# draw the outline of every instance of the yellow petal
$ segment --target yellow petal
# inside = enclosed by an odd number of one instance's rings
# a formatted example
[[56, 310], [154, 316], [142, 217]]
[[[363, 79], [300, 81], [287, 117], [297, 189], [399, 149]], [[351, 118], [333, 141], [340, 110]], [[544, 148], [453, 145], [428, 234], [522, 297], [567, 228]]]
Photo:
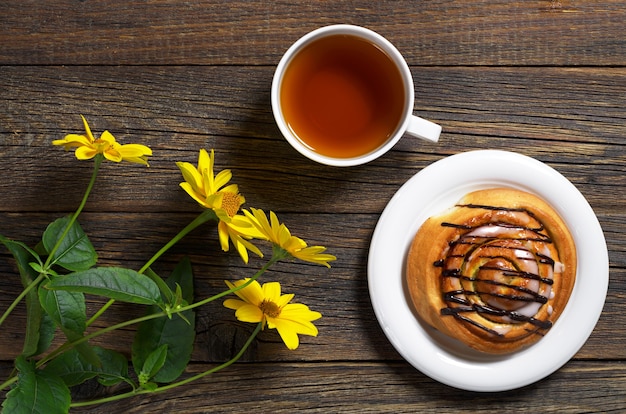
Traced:
[[325, 247], [321, 246], [311, 246], [303, 249], [291, 252], [292, 256], [304, 261], [323, 265], [330, 268], [329, 261], [337, 260], [335, 256], [329, 254], [323, 253], [326, 249]]
[[275, 302], [278, 307], [281, 308], [285, 307], [293, 298], [296, 295], [292, 294], [287, 294], [280, 296]]
[[[226, 253], [229, 249], [229, 241], [230, 237], [227, 223], [220, 221], [218, 224], [218, 236], [222, 250]], [[216, 210], [216, 215], [217, 213], [219, 218], [219, 215], [217, 211]]]
[[262, 287], [263, 293], [264, 298], [272, 302], [277, 303], [280, 297], [281, 292], [281, 288], [280, 283], [276, 282], [267, 282], [269, 283], [264, 283]]
[[287, 233], [287, 237], [290, 237], [289, 230], [285, 227], [287, 226], [281, 225], [281, 224], [276, 214], [272, 211], [270, 211], [270, 222], [271, 228], [274, 234], [274, 240], [278, 241], [280, 245], [280, 240], [282, 236], [283, 231], [283, 227], [285, 228], [284, 229]]
[[299, 339], [296, 333], [290, 330], [285, 329], [281, 329], [277, 327], [277, 330], [281, 338], [289, 350], [294, 350], [298, 348], [299, 344]]
[[86, 146], [90, 146], [91, 143], [86, 136], [74, 134], [69, 134], [62, 140], [57, 140], [53, 141], [53, 145], [56, 141], [59, 143], [54, 145], [61, 145]]
[[216, 201], [211, 203], [212, 208], [217, 216], [221, 223], [228, 224], [230, 224], [232, 220], [231, 216], [228, 213], [225, 209], [221, 208], [222, 201], [223, 197], [211, 197], [211, 199]]
[[[236, 295], [246, 302], [251, 304], [257, 306], [262, 302], [263, 298], [263, 294], [261, 286], [258, 281], [254, 280], [249, 285], [244, 288], [234, 291]], [[238, 287], [245, 283], [249, 280], [247, 277], [246, 279], [237, 281], [233, 283], [226, 281], [225, 282], [229, 288]]]
[[251, 208], [250, 211], [243, 210], [244, 215], [248, 218], [249, 222], [256, 228], [258, 232], [255, 238], [268, 240], [276, 243], [273, 237], [273, 233], [269, 223], [263, 211], [259, 209]]
[[152, 155], [152, 150], [144, 145], [138, 144], [126, 144], [120, 146], [116, 148], [122, 157], [122, 160], [139, 164], [148, 165], [147, 157]]
[[184, 189], [195, 201], [204, 206], [208, 208], [210, 207], [206, 205], [206, 204], [204, 199], [202, 198], [202, 194], [197, 193], [189, 182], [184, 182], [180, 183], [180, 187]]
[[105, 142], [109, 145], [112, 146], [121, 146], [121, 145], [117, 143], [115, 137], [107, 130], [105, 130], [97, 141], [98, 143]]
[[212, 168], [214, 153], [212, 149], [210, 157], [209, 155], [205, 149], [202, 149], [199, 151], [198, 164], [197, 170], [201, 172], [205, 170], [211, 170], [212, 173]]
[[231, 235], [231, 240], [235, 248], [244, 262], [245, 263], [247, 264], [249, 259], [248, 251], [245, 245], [240, 241], [244, 240], [237, 236], [232, 237]]
[[300, 323], [280, 318], [268, 318], [268, 327], [277, 329], [278, 332], [286, 346], [291, 350], [296, 349], [299, 344], [298, 334], [305, 334], [311, 336], [317, 336], [317, 329], [312, 324], [308, 323], [306, 327]]
[[103, 153], [106, 159], [107, 159], [114, 162], [120, 162], [122, 161], [122, 157], [120, 153], [116, 150], [111, 148], [111, 149], [104, 151]]
[[247, 217], [239, 215], [236, 215], [231, 218], [230, 224], [229, 222], [228, 226], [241, 235], [247, 238], [263, 239], [265, 238], [263, 233], [261, 233], [257, 227], [253, 226], [253, 222]]
[[[219, 209], [222, 203], [223, 194], [219, 193], [208, 194], [206, 195], [205, 202], [208, 208], [214, 209]], [[227, 221], [231, 219], [228, 217], [219, 218], [222, 220], [226, 220]]]
[[223, 302], [223, 306], [230, 309], [236, 310], [240, 308], [242, 306], [246, 304], [247, 303], [243, 301], [238, 299], [227, 299]]
[[207, 195], [210, 195], [216, 193], [217, 191], [213, 184], [213, 174], [211, 170], [207, 169], [199, 169], [200, 174], [201, 172], [202, 180], [202, 185]]
[[125, 144], [118, 148], [118, 150], [124, 159], [127, 158], [135, 158], [147, 156], [152, 156], [152, 151], [149, 147], [139, 144]]
[[93, 158], [97, 153], [98, 152], [94, 149], [90, 147], [86, 146], [81, 146], [76, 149], [75, 154], [76, 158], [80, 160], [85, 160]]
[[204, 194], [202, 182], [202, 177], [196, 168], [191, 164], [187, 162], [177, 162], [176, 164], [179, 168], [181, 172], [186, 183], [187, 183], [192, 187], [194, 192], [202, 193]]
[[289, 304], [283, 307], [281, 311], [281, 319], [287, 319], [300, 322], [301, 323], [309, 322], [317, 320], [322, 317], [321, 313], [314, 311], [310, 310], [307, 305], [296, 303], [292, 303], [294, 304]]
[[87, 122], [87, 121], [83, 115], [80, 115], [83, 121], [84, 127], [87, 134], [87, 136], [91, 143], [92, 143], [95, 141], [93, 135]]
[[[215, 187], [214, 191], [217, 191], [228, 183], [232, 177], [232, 172], [228, 169], [220, 171], [214, 178], [213, 184]], [[236, 189], [235, 192], [237, 191]]]
[[295, 236], [291, 236], [287, 228], [285, 226], [281, 236], [281, 241], [280, 245], [286, 250], [292, 253], [296, 251], [304, 249], [307, 245], [303, 240]]
[[142, 164], [148, 166], [149, 166], [149, 163], [148, 163], [146, 158], [142, 157], [123, 157], [123, 160], [129, 162]]
[[247, 251], [250, 251], [254, 253], [259, 257], [263, 257], [262, 252], [254, 245], [248, 241], [237, 235], [231, 234], [230, 237], [233, 244], [246, 264], [248, 261], [248, 256]]
[[296, 334], [302, 334], [310, 336], [317, 336], [318, 332], [317, 328], [310, 322], [306, 321], [296, 321], [288, 319], [284, 319], [281, 312], [281, 318], [268, 318], [268, 327], [272, 328], [273, 327], [280, 331], [287, 332], [292, 332]]
[[246, 322], [257, 323], [262, 321], [264, 316], [261, 310], [257, 306], [246, 304], [236, 310], [235, 315], [239, 321]]

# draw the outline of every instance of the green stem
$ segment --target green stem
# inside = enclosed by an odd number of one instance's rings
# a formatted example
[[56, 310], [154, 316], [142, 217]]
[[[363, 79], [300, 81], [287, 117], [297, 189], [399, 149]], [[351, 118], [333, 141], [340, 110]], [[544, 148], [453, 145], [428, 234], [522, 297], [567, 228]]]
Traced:
[[[190, 232], [204, 223], [216, 217], [212, 209], [205, 210], [184, 228], [156, 253], [152, 257], [138, 272], [138, 273], [142, 274], [161, 256], [185, 236]], [[111, 299], [87, 321], [87, 326], [89, 326], [103, 314], [116, 300]]]
[[[167, 316], [167, 312], [158, 312], [114, 325], [101, 329], [72, 342], [68, 342], [62, 345], [36, 363], [36, 367], [41, 367], [58, 355], [75, 346], [96, 337], [112, 331], [149, 320]], [[278, 249], [274, 249], [274, 255], [255, 274], [244, 283], [198, 302], [172, 310], [171, 313], [175, 314], [184, 312], [209, 303], [227, 295], [243, 289], [256, 280], [274, 264], [284, 258], [286, 254]], [[17, 381], [17, 375], [0, 384], [0, 390], [1, 390]], [[221, 365], [219, 369], [224, 368]]]
[[48, 269], [54, 256], [54, 255], [67, 235], [73, 224], [77, 219], [86, 204], [89, 195], [94, 186], [101, 163], [104, 158], [102, 154], [97, 154], [95, 158], [94, 167], [90, 181], [79, 206], [70, 219], [70, 220], [63, 232], [50, 252], [48, 257], [43, 267], [44, 271]]
[[205, 210], [197, 217], [184, 228], [156, 253], [152, 257], [137, 273], [143, 273], [161, 256], [174, 245], [179, 241], [186, 235], [197, 227], [206, 222], [212, 219], [216, 218], [215, 213], [210, 209]]
[[150, 390], [144, 389], [134, 390], [126, 393], [91, 401], [72, 403], [70, 407], [80, 407], [110, 402], [139, 395], [166, 391], [192, 382], [228, 367], [239, 360], [252, 343], [255, 338], [261, 330], [263, 326], [263, 322], [259, 322], [253, 332], [238, 353], [230, 360], [222, 364], [196, 375], [177, 382], [173, 383]]
[[17, 375], [11, 374], [15, 376], [13, 376], [11, 377], [1, 384], [0, 385], [0, 390], [4, 390], [7, 387], [11, 385], [17, 381], [19, 377]]
[[[154, 313], [106, 327], [84, 336], [72, 342], [67, 342], [49, 354], [44, 358], [37, 362], [36, 366], [40, 367], [61, 353], [77, 345], [109, 332], [149, 320], [169, 316], [164, 310], [163, 312]], [[284, 257], [279, 254], [274, 254], [266, 264], [244, 283], [198, 302], [171, 310], [170, 314], [177, 314], [205, 305], [229, 294], [235, 293], [237, 291], [243, 289], [249, 285], [269, 269], [275, 263]]]
[[100, 308], [86, 323], [86, 327], [88, 327], [104, 313], [115, 301], [115, 299], [110, 299], [107, 303]]
[[261, 269], [260, 269], [250, 278], [244, 283], [240, 285], [227, 290], [198, 302], [194, 303], [183, 308], [181, 308], [180, 312], [197, 307], [202, 306], [227, 295], [235, 292], [246, 287], [261, 276], [264, 273], [275, 263], [281, 259], [281, 257], [273, 256]]
[[[95, 182], [99, 168], [103, 159], [103, 155], [99, 154], [95, 157], [94, 167], [91, 178], [82, 200], [78, 208], [72, 216], [69, 223], [49, 254], [45, 263], [42, 267], [45, 273], [49, 267], [55, 253], [59, 248], [63, 240], [66, 236], [75, 221], [84, 207]], [[41, 273], [14, 301], [9, 308], [5, 311], [0, 319], [0, 326], [21, 300], [25, 297], [27, 293], [39, 284], [45, 276], [45, 274]]]
[[[102, 154], [97, 154], [94, 160], [94, 168], [89, 183], [81, 201], [77, 209], [73, 214], [63, 232], [51, 250], [42, 268], [44, 272], [48, 270], [53, 259], [54, 255], [67, 235], [73, 224], [75, 222], [85, 206], [88, 198], [94, 186], [100, 166], [104, 158]], [[22, 299], [45, 278], [46, 274], [42, 272], [33, 282], [29, 284], [4, 313], [0, 319], [0, 326], [11, 312]], [[9, 378], [9, 379], [0, 385], [0, 391], [17, 380], [17, 376]]]
[[0, 318], [0, 326], [2, 324], [13, 310], [19, 303], [33, 288], [37, 287], [40, 282], [44, 279], [45, 275], [42, 273], [21, 292], [3, 314]]

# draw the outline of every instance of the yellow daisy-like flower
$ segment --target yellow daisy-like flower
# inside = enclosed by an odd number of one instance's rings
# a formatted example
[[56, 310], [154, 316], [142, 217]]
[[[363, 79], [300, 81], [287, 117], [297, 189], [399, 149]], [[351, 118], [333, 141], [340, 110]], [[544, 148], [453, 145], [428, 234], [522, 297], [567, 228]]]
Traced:
[[245, 215], [237, 214], [245, 199], [239, 192], [237, 184], [228, 184], [233, 175], [229, 169], [220, 171], [216, 176], [214, 172], [214, 150], [209, 154], [206, 150], [200, 149], [197, 167], [187, 162], [176, 162], [185, 180], [180, 185], [193, 199], [205, 208], [213, 210], [219, 220], [218, 231], [221, 246], [224, 251], [229, 251], [229, 241], [230, 239], [244, 261], [248, 262], [248, 250], [262, 257], [262, 253], [258, 248], [248, 241], [253, 238], [261, 238], [262, 236]]
[[244, 210], [244, 214], [249, 218], [252, 223], [263, 236], [262, 237], [283, 249], [292, 256], [301, 260], [330, 267], [328, 262], [336, 260], [335, 256], [325, 253], [326, 248], [322, 246], [308, 246], [304, 240], [292, 235], [284, 223], [280, 223], [275, 213], [271, 210], [269, 220], [263, 210], [251, 208], [250, 211]]
[[229, 251], [229, 239], [245, 263], [248, 263], [248, 250], [263, 258], [262, 252], [253, 244], [249, 240], [253, 238], [260, 238], [255, 229], [244, 215], [234, 215], [233, 217], [229, 217], [228, 221], [220, 219], [218, 226], [218, 235], [223, 251]]
[[[226, 299], [223, 306], [236, 311], [235, 315], [239, 321], [255, 323], [263, 322], [263, 328], [266, 324], [271, 329], [276, 329], [283, 341], [290, 350], [296, 349], [299, 344], [298, 334], [317, 336], [318, 330], [312, 322], [322, 317], [319, 312], [311, 311], [306, 305], [298, 303], [289, 303], [295, 295], [291, 294], [281, 295], [281, 285], [277, 282], [271, 282], [260, 285], [256, 280], [234, 293], [241, 299]], [[232, 289], [242, 285], [250, 279], [245, 279], [233, 283], [226, 281], [227, 286]]]
[[152, 151], [149, 147], [139, 144], [126, 144], [122, 145], [118, 143], [113, 135], [106, 129], [99, 138], [95, 139], [84, 116], [81, 115], [87, 135], [69, 134], [63, 139], [53, 141], [52, 145], [62, 145], [67, 150], [72, 148], [76, 148], [75, 153], [76, 159], [83, 160], [91, 159], [98, 154], [103, 154], [106, 159], [115, 162], [125, 161], [142, 164], [148, 166], [147, 157], [152, 155]]

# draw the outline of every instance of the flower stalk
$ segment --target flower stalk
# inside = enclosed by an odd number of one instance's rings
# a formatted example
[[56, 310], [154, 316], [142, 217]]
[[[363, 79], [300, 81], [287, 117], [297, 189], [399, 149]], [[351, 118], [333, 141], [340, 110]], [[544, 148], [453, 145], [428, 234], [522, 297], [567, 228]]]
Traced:
[[[0, 385], [0, 391], [9, 387], [2, 414], [26, 403], [34, 412], [45, 411], [53, 401], [60, 412], [67, 412], [70, 408], [105, 403], [143, 394], [166, 391], [185, 385], [228, 367], [239, 360], [264, 328], [276, 329], [289, 350], [299, 346], [298, 335], [317, 336], [317, 328], [311, 323], [322, 316], [301, 303], [291, 303], [294, 294], [282, 294], [279, 282], [259, 284], [257, 280], [279, 261], [293, 259], [330, 267], [329, 262], [337, 259], [321, 246], [311, 246], [291, 233], [271, 210], [268, 215], [259, 209], [241, 210], [245, 201], [236, 184], [230, 184], [231, 170], [214, 171], [214, 152], [200, 151], [197, 166], [184, 162], [177, 163], [184, 180], [179, 186], [203, 208], [202, 212], [159, 249], [138, 271], [115, 267], [96, 267], [97, 253], [77, 221], [94, 187], [103, 160], [147, 164], [147, 157], [152, 155], [150, 148], [139, 144], [119, 144], [110, 132], [105, 131], [96, 139], [83, 116], [85, 135], [71, 134], [52, 143], [74, 151], [78, 160], [94, 159], [94, 167], [87, 187], [76, 212], [49, 225], [41, 239], [47, 256], [44, 262], [39, 256], [40, 251], [0, 236], [0, 241], [11, 250], [20, 267], [24, 288], [0, 318], [0, 326], [22, 300], [37, 305], [37, 315], [28, 311], [28, 330], [34, 333], [22, 355], [16, 359], [16, 371]], [[167, 279], [161, 279], [151, 267], [190, 232], [211, 220], [216, 220], [219, 244], [225, 253], [232, 246], [247, 265], [250, 253], [264, 257], [256, 242], [270, 242], [273, 253], [251, 277], [234, 282], [226, 281], [227, 289], [198, 301], [193, 296], [194, 283], [191, 264], [183, 258]], [[190, 377], [179, 379], [190, 360], [195, 338], [195, 311], [229, 295], [236, 295], [223, 301], [223, 306], [235, 310], [236, 319], [257, 325], [243, 346], [230, 360]], [[132, 363], [137, 376], [136, 380], [128, 376], [128, 362], [123, 354], [89, 344], [92, 339], [131, 326], [137, 326], [132, 352]], [[100, 399], [72, 403], [69, 387], [93, 377], [108, 385], [124, 382], [132, 385], [132, 390]], [[93, 325], [117, 300], [148, 307], [145, 315], [87, 332], [87, 328]], [[85, 294], [100, 295], [109, 300], [88, 319], [86, 313]], [[48, 349], [58, 328], [66, 335], [66, 341], [54, 349]]]
[[39, 284], [44, 278], [46, 276], [43, 274], [41, 274], [27, 286], [24, 289], [16, 298], [7, 309], [0, 318], [0, 327], [11, 313], [14, 309], [32, 289], [36, 288]]
[[94, 186], [103, 157], [97, 156], [95, 159], [93, 171], [90, 180], [80, 203], [77, 209], [72, 215], [68, 224], [50, 252], [46, 260], [38, 277], [27, 286], [25, 286], [23, 291], [16, 298], [7, 309], [0, 318], [0, 327], [14, 309], [32, 289], [37, 288], [47, 275], [51, 261], [74, 223], [84, 208], [90, 193]]
[[204, 210], [200, 215], [187, 225], [176, 235], [149, 259], [138, 272], [143, 273], [156, 261], [166, 252], [173, 246], [177, 243], [184, 237], [193, 230], [203, 224], [211, 220], [216, 218], [215, 213], [211, 210]]
[[85, 206], [88, 198], [95, 184], [98, 173], [103, 159], [102, 155], [95, 156], [94, 166], [91, 177], [82, 199], [78, 207], [71, 217], [69, 222], [60, 236], [54, 246], [48, 254], [46, 261], [43, 266], [43, 270], [47, 270], [49, 268], [51, 261], [70, 230]]
[[75, 408], [99, 404], [116, 401], [123, 399], [140, 395], [166, 391], [191, 383], [228, 367], [238, 361], [243, 356], [258, 334], [262, 329], [262, 323], [258, 323], [254, 330], [242, 347], [234, 357], [227, 361], [215, 367], [195, 375], [179, 381], [152, 389], [146, 389], [142, 388], [112, 396], [90, 401], [72, 403], [71, 407]]

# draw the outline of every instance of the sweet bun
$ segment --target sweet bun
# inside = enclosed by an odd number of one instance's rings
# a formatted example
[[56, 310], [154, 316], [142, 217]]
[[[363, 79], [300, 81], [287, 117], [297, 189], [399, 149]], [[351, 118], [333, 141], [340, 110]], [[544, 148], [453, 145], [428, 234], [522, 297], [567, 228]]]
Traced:
[[427, 219], [415, 235], [407, 257], [406, 281], [414, 307], [420, 318], [436, 329], [482, 352], [497, 354], [514, 352], [539, 340], [546, 334], [564, 310], [575, 283], [577, 261], [574, 241], [565, 223], [552, 207], [535, 195], [519, 190], [504, 188], [492, 188], [468, 193], [457, 204], [441, 214]]

